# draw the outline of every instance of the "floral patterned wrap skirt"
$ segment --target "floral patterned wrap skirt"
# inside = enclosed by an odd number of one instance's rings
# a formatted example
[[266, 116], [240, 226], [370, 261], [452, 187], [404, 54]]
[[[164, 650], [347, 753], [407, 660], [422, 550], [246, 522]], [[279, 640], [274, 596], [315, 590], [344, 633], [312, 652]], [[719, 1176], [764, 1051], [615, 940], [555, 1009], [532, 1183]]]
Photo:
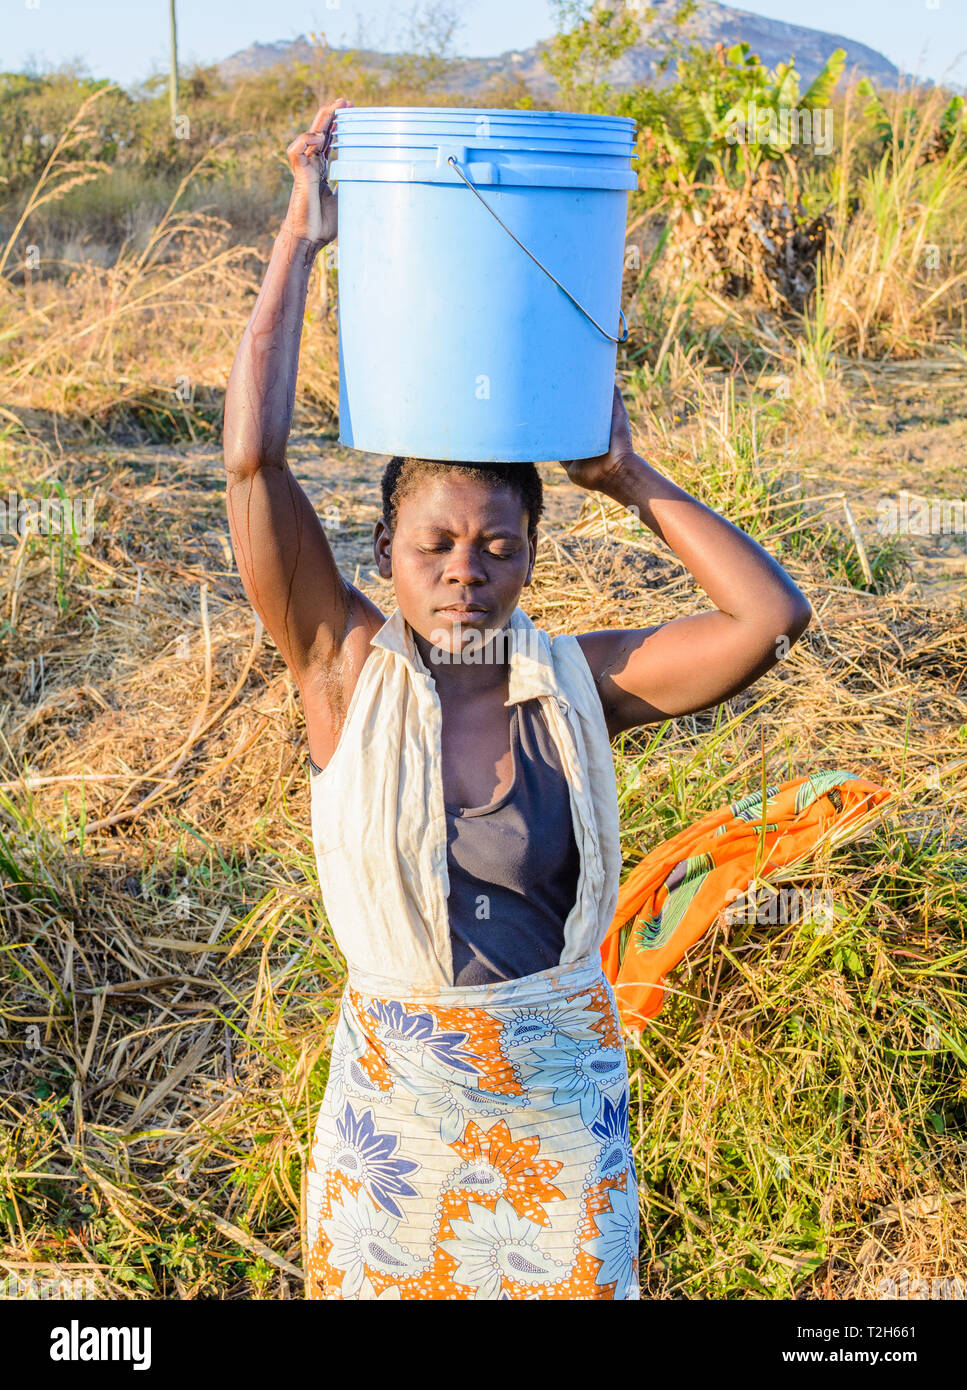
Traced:
[[614, 997], [596, 956], [510, 981], [474, 987], [445, 987], [413, 997], [371, 976], [352, 974], [342, 997], [326, 1087], [308, 1166], [306, 1226], [309, 1299], [638, 1299], [639, 1190], [628, 1125], [629, 1081]]

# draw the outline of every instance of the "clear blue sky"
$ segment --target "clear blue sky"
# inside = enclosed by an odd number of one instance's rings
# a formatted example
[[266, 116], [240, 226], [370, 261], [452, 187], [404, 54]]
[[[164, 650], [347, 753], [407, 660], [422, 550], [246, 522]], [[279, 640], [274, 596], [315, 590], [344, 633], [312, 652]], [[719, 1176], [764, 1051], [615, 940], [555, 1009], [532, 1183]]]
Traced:
[[[80, 58], [94, 75], [132, 84], [167, 64], [168, 0], [0, 0], [0, 70], [19, 70], [33, 62], [42, 67]], [[398, 48], [406, 34], [406, 17], [421, 0], [178, 0], [180, 58], [183, 63], [216, 61], [256, 41], [269, 42], [313, 31], [324, 33], [332, 45], [355, 44], [387, 49]], [[789, 0], [748, 0], [734, 7], [847, 36], [877, 49], [906, 71], [939, 80], [967, 84], [967, 0], [813, 0], [807, 5]], [[451, 0], [464, 18], [454, 40], [458, 52], [481, 57], [528, 45], [553, 33], [553, 12], [547, 0]]]

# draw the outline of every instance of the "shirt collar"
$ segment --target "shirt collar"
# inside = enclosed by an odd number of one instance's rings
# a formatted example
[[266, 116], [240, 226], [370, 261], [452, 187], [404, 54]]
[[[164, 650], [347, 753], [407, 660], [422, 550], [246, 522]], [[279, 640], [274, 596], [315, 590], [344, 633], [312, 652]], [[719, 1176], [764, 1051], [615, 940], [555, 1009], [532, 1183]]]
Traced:
[[[512, 704], [542, 695], [559, 695], [559, 689], [547, 633], [537, 627], [518, 605], [509, 619], [509, 699], [504, 703]], [[412, 635], [412, 630], [398, 605], [370, 640], [370, 645], [383, 648], [400, 656], [415, 673], [433, 679], [421, 657]]]

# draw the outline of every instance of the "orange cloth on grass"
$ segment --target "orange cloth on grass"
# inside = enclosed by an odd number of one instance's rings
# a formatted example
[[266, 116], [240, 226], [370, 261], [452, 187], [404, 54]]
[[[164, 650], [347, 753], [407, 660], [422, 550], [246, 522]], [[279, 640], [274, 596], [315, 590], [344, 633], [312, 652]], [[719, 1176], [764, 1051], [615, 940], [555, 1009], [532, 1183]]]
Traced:
[[[720, 913], [748, 888], [754, 876], [763, 815], [761, 791], [707, 814], [649, 852], [620, 887], [614, 916], [601, 947], [602, 969], [614, 989], [623, 1026], [639, 1029], [660, 1011], [664, 997], [662, 978], [706, 931]], [[766, 789], [765, 843], [758, 869], [759, 876], [800, 859], [820, 840], [830, 825], [854, 820], [890, 796], [886, 788], [839, 770], [809, 774]]]

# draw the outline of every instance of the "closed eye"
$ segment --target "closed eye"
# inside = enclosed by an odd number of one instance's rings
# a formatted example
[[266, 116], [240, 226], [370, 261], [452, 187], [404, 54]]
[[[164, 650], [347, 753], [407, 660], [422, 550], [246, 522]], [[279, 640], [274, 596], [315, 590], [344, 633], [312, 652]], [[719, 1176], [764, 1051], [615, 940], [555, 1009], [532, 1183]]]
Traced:
[[[487, 553], [495, 558], [506, 559], [514, 558], [517, 552], [504, 552], [488, 551]], [[435, 553], [446, 550], [450, 547], [443, 545], [438, 546], [426, 547], [419, 547], [422, 553]]]

